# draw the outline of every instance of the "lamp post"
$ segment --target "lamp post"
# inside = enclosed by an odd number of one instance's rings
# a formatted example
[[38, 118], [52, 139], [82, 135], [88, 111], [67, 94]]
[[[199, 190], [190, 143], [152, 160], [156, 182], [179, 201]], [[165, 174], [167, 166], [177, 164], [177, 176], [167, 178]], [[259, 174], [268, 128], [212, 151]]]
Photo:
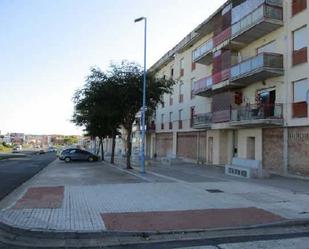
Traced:
[[142, 120], [142, 139], [141, 158], [141, 173], [145, 173], [145, 128], [146, 130], [145, 123], [145, 119], [146, 99], [146, 55], [147, 35], [147, 18], [145, 17], [142, 17], [135, 19], [135, 23], [139, 22], [144, 20], [144, 69], [143, 88], [143, 95], [142, 114], [141, 116]]

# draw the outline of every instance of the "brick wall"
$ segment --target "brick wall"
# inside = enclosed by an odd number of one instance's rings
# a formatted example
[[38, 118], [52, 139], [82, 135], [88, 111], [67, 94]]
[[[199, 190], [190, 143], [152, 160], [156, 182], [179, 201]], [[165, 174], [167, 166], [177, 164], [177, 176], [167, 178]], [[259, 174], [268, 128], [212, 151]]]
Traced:
[[284, 173], [283, 164], [283, 129], [281, 128], [269, 128], [267, 129], [263, 129], [263, 168], [268, 171], [274, 173], [280, 174], [280, 175]]
[[197, 132], [184, 132], [182, 133], [178, 133], [177, 136], [177, 156], [180, 157], [197, 160]]
[[156, 134], [156, 151], [157, 157], [165, 157], [172, 154], [173, 136], [173, 134], [171, 133], [158, 133], [160, 134]]
[[289, 162], [288, 169], [290, 174], [292, 174], [304, 176], [309, 176], [309, 127], [296, 127], [294, 128], [289, 128], [288, 140], [289, 140], [288, 144], [289, 154]]

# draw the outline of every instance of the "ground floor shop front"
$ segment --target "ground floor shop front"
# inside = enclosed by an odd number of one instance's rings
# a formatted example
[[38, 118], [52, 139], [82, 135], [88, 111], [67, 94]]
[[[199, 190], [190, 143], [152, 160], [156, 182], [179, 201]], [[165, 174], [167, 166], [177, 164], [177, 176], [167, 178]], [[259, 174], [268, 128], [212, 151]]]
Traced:
[[271, 173], [282, 175], [290, 175], [309, 176], [309, 127], [292, 127], [284, 128], [281, 127], [277, 128], [254, 128], [232, 129], [207, 130], [201, 131], [176, 132], [148, 134], [146, 146], [147, 156], [152, 157], [162, 158], [166, 157], [171, 158], [178, 158], [193, 162], [212, 165], [223, 165], [231, 163], [233, 157], [237, 157], [258, 160], [260, 160], [264, 169]]

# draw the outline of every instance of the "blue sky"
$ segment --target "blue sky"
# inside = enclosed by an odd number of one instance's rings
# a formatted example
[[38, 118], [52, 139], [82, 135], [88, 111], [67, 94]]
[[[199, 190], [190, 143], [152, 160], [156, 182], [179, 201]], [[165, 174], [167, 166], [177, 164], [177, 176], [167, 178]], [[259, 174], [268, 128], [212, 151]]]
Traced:
[[83, 85], [86, 76], [92, 66], [98, 66], [105, 70], [112, 61], [116, 62], [125, 59], [142, 63], [143, 59], [143, 23], [134, 24], [134, 18], [147, 15], [148, 21], [148, 67], [150, 66], [222, 4], [225, 0], [147, 0], [143, 1], [137, 0], [0, 0], [0, 130], [2, 134], [6, 132], [20, 132], [38, 134], [81, 134], [81, 129], [75, 127], [70, 121], [73, 111], [72, 97], [75, 90]]

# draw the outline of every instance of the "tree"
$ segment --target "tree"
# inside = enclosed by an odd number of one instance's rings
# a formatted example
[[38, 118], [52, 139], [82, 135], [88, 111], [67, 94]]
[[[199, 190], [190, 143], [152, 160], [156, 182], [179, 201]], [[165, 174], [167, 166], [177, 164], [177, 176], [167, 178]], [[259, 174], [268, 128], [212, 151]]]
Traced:
[[87, 77], [85, 86], [83, 88], [76, 91], [73, 100], [75, 104], [75, 108], [72, 121], [79, 126], [84, 126], [88, 136], [99, 137], [102, 157], [104, 161], [103, 139], [108, 136], [112, 137], [113, 141], [113, 147], [111, 159], [111, 163], [114, 163], [114, 159], [115, 139], [120, 122], [120, 110], [118, 106], [119, 101], [117, 99], [118, 95], [113, 83], [107, 75], [99, 69], [93, 67], [89, 76]]
[[75, 136], [65, 136], [64, 139], [64, 144], [70, 145], [77, 144], [78, 142], [78, 138]]
[[[126, 164], [128, 169], [131, 169], [131, 156], [132, 144], [131, 140], [132, 130], [132, 126], [136, 118], [136, 114], [141, 110], [142, 104], [143, 82], [143, 70], [137, 63], [123, 61], [119, 64], [112, 64], [109, 69], [105, 72], [95, 68], [91, 70], [91, 74], [87, 78], [85, 86], [76, 92], [74, 96], [75, 109], [73, 117], [73, 122], [80, 126], [84, 126], [87, 133], [92, 136], [97, 136], [101, 140], [107, 136], [113, 137], [113, 147], [111, 163], [114, 159], [115, 138], [119, 127], [121, 126], [125, 128], [127, 132], [126, 142], [127, 152]], [[147, 91], [146, 95], [147, 109], [147, 116], [151, 115], [159, 103], [161, 103], [163, 94], [172, 92], [172, 88], [175, 82], [171, 79], [157, 78], [152, 74], [148, 72], [147, 77]]]
[[[131, 139], [132, 131], [132, 126], [135, 120], [137, 113], [141, 110], [142, 104], [143, 82], [143, 69], [136, 63], [125, 61], [123, 61], [119, 64], [114, 64], [110, 66], [109, 74], [114, 86], [117, 86], [117, 93], [119, 94], [121, 103], [120, 107], [122, 115], [121, 124], [127, 131], [126, 145], [127, 149], [127, 154], [126, 163], [127, 169], [131, 169], [131, 157], [132, 143]], [[159, 103], [162, 103], [162, 98], [163, 94], [172, 92], [172, 88], [175, 83], [172, 79], [156, 78], [152, 73], [148, 72], [147, 77], [147, 90], [146, 94], [147, 112], [148, 116], [152, 114]]]

